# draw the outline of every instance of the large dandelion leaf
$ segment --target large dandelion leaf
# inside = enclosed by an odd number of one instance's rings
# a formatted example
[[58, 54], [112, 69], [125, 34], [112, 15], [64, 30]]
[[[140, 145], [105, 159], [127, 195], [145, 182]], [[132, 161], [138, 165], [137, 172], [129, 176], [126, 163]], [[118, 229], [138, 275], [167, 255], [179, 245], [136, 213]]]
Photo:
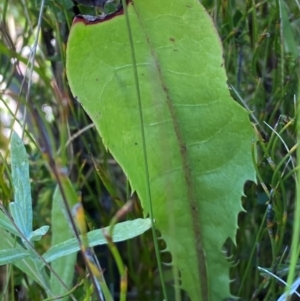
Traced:
[[[155, 225], [160, 231], [172, 256], [172, 264], [180, 273], [182, 288], [188, 292], [192, 300], [219, 301], [229, 296], [229, 264], [222, 252], [222, 246], [228, 237], [234, 240], [237, 228], [237, 215], [242, 209], [240, 201], [246, 179], [254, 179], [254, 171], [251, 158], [251, 145], [253, 134], [247, 112], [232, 100], [226, 84], [226, 76], [223, 64], [221, 43], [211, 20], [198, 0], [133, 0], [129, 5], [128, 10], [135, 51], [144, 120], [151, 195], [154, 212]], [[133, 65], [125, 18], [122, 13], [110, 19], [97, 24], [89, 25], [77, 20], [72, 28], [67, 48], [67, 70], [71, 88], [73, 93], [94, 122], [106, 146], [125, 171], [132, 186], [139, 193], [146, 216], [149, 212], [149, 207], [136, 88], [133, 70]]]

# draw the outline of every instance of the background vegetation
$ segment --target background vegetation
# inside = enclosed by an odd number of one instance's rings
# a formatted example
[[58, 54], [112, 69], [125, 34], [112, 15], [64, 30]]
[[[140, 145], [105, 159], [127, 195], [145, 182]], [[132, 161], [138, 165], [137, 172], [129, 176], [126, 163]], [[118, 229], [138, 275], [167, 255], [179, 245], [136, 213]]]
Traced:
[[[256, 164], [258, 183], [247, 183], [242, 201], [246, 212], [240, 214], [236, 246], [228, 241], [225, 248], [234, 265], [231, 271], [232, 293], [244, 300], [275, 300], [283, 293], [283, 287], [268, 271], [285, 280], [287, 276], [295, 205], [295, 173], [297, 164], [295, 158], [297, 135], [295, 118], [299, 84], [300, 6], [298, 0], [250, 1], [201, 1], [214, 21], [223, 43], [225, 64], [233, 99], [251, 111], [251, 119], [256, 129], [258, 139]], [[49, 223], [52, 197], [56, 183], [51, 173], [45, 151], [45, 146], [41, 136], [41, 128], [47, 137], [52, 152], [70, 171], [70, 179], [82, 193], [84, 206], [91, 229], [106, 226], [116, 212], [128, 198], [129, 189], [125, 176], [104, 147], [91, 122], [69, 91], [65, 70], [65, 52], [68, 35], [74, 15], [80, 12], [95, 14], [93, 9], [74, 4], [71, 0], [60, 0], [46, 1], [43, 11], [41, 1], [4, 0], [0, 5], [0, 35], [0, 59], [1, 101], [0, 144], [2, 157], [0, 179], [0, 199], [5, 207], [12, 198], [12, 190], [8, 174], [4, 173], [8, 152], [10, 130], [13, 126], [20, 131], [25, 120], [27, 125], [25, 136], [27, 150], [30, 155], [34, 220], [35, 228]], [[129, 280], [129, 300], [154, 300], [161, 295], [151, 233], [119, 245], [124, 263], [128, 266]], [[29, 281], [19, 270], [5, 267], [2, 274], [2, 293], [7, 300], [41, 300], [42, 290], [38, 285]], [[106, 274], [110, 288], [115, 288], [115, 297], [118, 298], [118, 278], [113, 259], [106, 248], [96, 249]], [[50, 234], [36, 246], [40, 252], [47, 250], [51, 244]], [[137, 200], [129, 215], [129, 219], [143, 215]], [[79, 258], [73, 283], [79, 283], [82, 276], [82, 265]], [[84, 288], [76, 292], [81, 301]], [[29, 108], [25, 103], [25, 98], [30, 98]], [[35, 40], [40, 30], [40, 39]]]

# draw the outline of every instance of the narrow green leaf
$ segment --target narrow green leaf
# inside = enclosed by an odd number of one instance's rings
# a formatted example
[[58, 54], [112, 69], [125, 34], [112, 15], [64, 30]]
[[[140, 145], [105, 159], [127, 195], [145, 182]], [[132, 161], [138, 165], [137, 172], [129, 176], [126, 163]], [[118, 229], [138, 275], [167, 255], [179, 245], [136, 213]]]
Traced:
[[104, 186], [108, 192], [111, 197], [116, 198], [118, 194], [116, 190], [113, 186], [111, 182], [107, 173], [99, 163], [94, 160], [93, 161], [94, 165], [97, 173], [101, 180]]
[[39, 241], [42, 237], [43, 236], [48, 232], [49, 228], [49, 227], [50, 226], [47, 225], [43, 226], [35, 230], [31, 233], [30, 237], [29, 237], [31, 241]]
[[17, 226], [28, 240], [32, 231], [32, 208], [31, 191], [29, 173], [29, 165], [26, 151], [22, 141], [16, 133], [14, 132], [11, 139], [11, 155], [12, 177], [14, 193], [14, 202], [10, 202], [10, 211], [12, 215]]
[[6, 215], [0, 210], [0, 227], [6, 230], [15, 235], [20, 236], [20, 233], [16, 230], [14, 226]]
[[293, 32], [289, 18], [288, 11], [288, 7], [285, 2], [286, 1], [280, 0], [279, 0], [280, 2], [280, 7], [279, 5], [281, 19], [282, 33], [283, 33], [284, 45], [285, 52], [288, 52], [292, 54], [294, 59], [296, 60], [299, 56], [298, 46], [296, 42], [294, 37]]
[[[256, 179], [251, 157], [251, 145], [254, 134], [246, 111], [233, 101], [228, 90], [220, 40], [212, 21], [198, 0], [154, 0], [150, 1], [134, 0], [129, 4], [128, 9], [134, 43], [143, 112], [143, 126], [145, 131], [151, 195], [156, 225], [166, 242], [167, 248], [172, 254], [172, 262], [176, 275], [180, 274], [180, 284], [189, 294], [192, 300], [218, 301], [230, 297], [229, 263], [222, 253], [222, 247], [227, 238], [235, 239], [238, 213], [242, 210], [241, 199], [245, 180]], [[148, 183], [146, 179], [137, 99], [131, 52], [124, 15], [118, 15], [109, 20], [91, 25], [79, 20], [72, 26], [67, 49], [67, 69], [71, 90], [94, 122], [106, 146], [125, 171], [133, 189], [137, 191], [143, 204], [145, 215], [149, 213]]]
[[[150, 219], [135, 219], [137, 220], [128, 221], [117, 224], [115, 226], [113, 234], [113, 241], [116, 242], [124, 241], [140, 235], [146, 231], [151, 227], [151, 223]], [[66, 241], [62, 243], [52, 246], [43, 256], [47, 262], [51, 262], [57, 259], [62, 257], [79, 251], [80, 249], [77, 240], [74, 238]], [[109, 227], [105, 228], [91, 231], [87, 235], [90, 248], [91, 247], [108, 243], [105, 237], [104, 238], [104, 233], [109, 233]]]
[[17, 260], [23, 259], [26, 257], [30, 256], [31, 254], [30, 252], [24, 249], [19, 249], [13, 248], [15, 249], [8, 249], [0, 250], [0, 265], [4, 265], [7, 264], [12, 263]]
[[[14, 131], [11, 141], [11, 154], [12, 176], [14, 195], [14, 201], [9, 204], [11, 214], [15, 222], [19, 229], [27, 239], [27, 240], [32, 241], [40, 240], [43, 235], [47, 233], [49, 226], [44, 226], [32, 232], [32, 208], [31, 191], [29, 173], [29, 164], [26, 151], [22, 141]], [[1, 214], [4, 218], [0, 224], [6, 229], [12, 233], [20, 236], [20, 233], [14, 229], [12, 231], [13, 225], [8, 226], [9, 221], [2, 212]], [[26, 244], [25, 239], [23, 242]]]
[[[18, 228], [29, 241], [37, 238], [47, 232], [47, 226], [44, 226], [33, 232], [32, 229], [32, 208], [31, 191], [29, 173], [29, 164], [26, 151], [22, 141], [15, 132], [14, 134], [13, 132], [11, 142], [11, 160], [12, 178], [14, 193], [14, 201], [9, 204], [11, 214]], [[53, 294], [49, 288], [49, 279], [44, 269], [38, 268], [39, 258], [34, 257], [33, 253], [31, 251], [32, 258], [22, 258], [13, 262], [14, 265], [43, 287], [49, 296], [53, 296]], [[1, 229], [1, 238], [0, 249], [5, 249], [12, 248], [20, 251], [20, 255], [26, 251], [14, 240], [9, 233]], [[24, 244], [27, 246], [27, 241], [21, 237]]]
[[[59, 187], [56, 187], [53, 197], [52, 212], [52, 246], [56, 245], [65, 241], [74, 236], [73, 233], [63, 209], [63, 202]], [[53, 262], [51, 266], [56, 272], [68, 288], [70, 288], [73, 282], [74, 268], [76, 261], [76, 252], [63, 258], [57, 260]], [[67, 291], [53, 274], [51, 274], [51, 288], [52, 292], [56, 295], [63, 295]], [[65, 178], [63, 182], [64, 190], [67, 196], [68, 200], [77, 199], [76, 193], [69, 179]], [[69, 296], [65, 296], [62, 300], [67, 300]]]
[[23, 142], [15, 132], [13, 132], [11, 140], [11, 157], [12, 177], [14, 192], [14, 202], [10, 202], [10, 210], [15, 222], [19, 228], [22, 233], [23, 233], [27, 239], [32, 231], [32, 210], [31, 193], [30, 186], [29, 169], [29, 165], [26, 151]]
[[[44, 269], [40, 269], [36, 261], [31, 258], [26, 258], [20, 259], [13, 262], [13, 264], [30, 278], [35, 281], [43, 287], [49, 296], [54, 296], [51, 292], [49, 282], [49, 278]], [[9, 233], [4, 230], [0, 229], [0, 233], [1, 237], [0, 242], [0, 250], [11, 249], [17, 250], [15, 252], [26, 253], [25, 249], [19, 244], [15, 240]]]

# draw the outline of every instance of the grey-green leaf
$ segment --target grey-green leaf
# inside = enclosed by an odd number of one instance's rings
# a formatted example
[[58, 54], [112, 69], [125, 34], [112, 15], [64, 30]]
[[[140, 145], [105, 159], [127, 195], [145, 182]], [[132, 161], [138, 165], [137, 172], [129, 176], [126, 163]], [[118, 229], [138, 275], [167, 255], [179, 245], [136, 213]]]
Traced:
[[[53, 295], [50, 289], [49, 282], [49, 278], [44, 269], [39, 269], [36, 261], [31, 258], [27, 256], [23, 256], [23, 258], [15, 259], [13, 264], [22, 271], [27, 274], [27, 276], [41, 285], [46, 291], [49, 297]], [[0, 250], [13, 249], [18, 250], [15, 252], [19, 252], [23, 254], [27, 254], [25, 249], [19, 244], [15, 240], [6, 230], [0, 229], [0, 237], [1, 235], [0, 244]], [[33, 254], [30, 252], [29, 250], [30, 254]]]
[[1, 211], [0, 212], [0, 227], [6, 230], [15, 235], [20, 236], [19, 232], [17, 231], [7, 216]]
[[15, 132], [12, 134], [11, 145], [11, 160], [12, 178], [14, 193], [14, 202], [10, 202], [10, 210], [16, 224], [25, 237], [29, 239], [30, 235], [32, 231], [32, 205], [30, 184], [29, 171], [29, 165], [26, 151], [23, 142]]
[[[54, 193], [53, 197], [52, 210], [52, 241], [51, 245], [55, 245], [66, 241], [74, 236], [73, 231], [72, 231], [62, 206], [63, 202], [59, 187], [57, 186]], [[74, 272], [74, 267], [76, 263], [76, 253], [68, 255], [64, 258], [57, 260], [51, 264], [52, 269], [60, 276], [61, 281], [63, 281], [68, 289], [70, 289], [72, 285], [73, 278]], [[66, 293], [66, 288], [62, 286], [61, 282], [56, 278], [54, 274], [51, 274], [50, 281], [51, 289], [54, 294], [58, 295], [62, 295]], [[63, 182], [63, 186], [68, 199], [77, 199], [77, 196], [72, 184], [67, 177]], [[68, 296], [61, 299], [63, 301], [68, 299]]]
[[23, 259], [26, 257], [30, 256], [31, 253], [28, 251], [24, 249], [10, 248], [12, 249], [8, 249], [0, 250], [0, 265], [4, 265], [7, 264], [12, 263], [17, 260]]
[[43, 226], [33, 231], [32, 232], [30, 235], [29, 239], [32, 241], [37, 241], [41, 239], [43, 235], [44, 236], [48, 231], [50, 226], [46, 225], [44, 226]]
[[[140, 235], [146, 231], [151, 227], [151, 220], [147, 218], [145, 219], [137, 219], [120, 223], [115, 226], [113, 236], [113, 241], [118, 242], [130, 239], [139, 235]], [[67, 255], [71, 254], [80, 250], [77, 240], [73, 238], [52, 247], [43, 255], [44, 259], [48, 262], [52, 261]], [[88, 233], [88, 240], [91, 247], [98, 245], [102, 245], [107, 243], [103, 233], [108, 233], [109, 227], [105, 227], [107, 228], [95, 230]]]

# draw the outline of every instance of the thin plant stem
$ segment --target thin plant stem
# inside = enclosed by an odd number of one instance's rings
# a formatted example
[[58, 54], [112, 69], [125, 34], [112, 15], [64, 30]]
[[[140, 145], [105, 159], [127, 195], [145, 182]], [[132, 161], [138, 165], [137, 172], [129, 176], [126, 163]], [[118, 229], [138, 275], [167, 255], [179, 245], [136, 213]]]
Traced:
[[[298, 169], [296, 176], [296, 192], [295, 207], [294, 214], [293, 231], [291, 249], [291, 257], [288, 276], [287, 283], [287, 285], [285, 291], [288, 294], [295, 277], [295, 272], [299, 256], [300, 249], [299, 246], [300, 221], [300, 172]], [[299, 116], [300, 118], [299, 109], [299, 99], [298, 98], [297, 123], [297, 144], [300, 139], [300, 125]], [[298, 147], [297, 146], [297, 150], [298, 166], [299, 164], [300, 152], [300, 148]]]
[[149, 210], [152, 227], [151, 226], [152, 232], [154, 245], [158, 268], [161, 286], [163, 291], [164, 299], [166, 301], [168, 300], [163, 275], [161, 260], [158, 243], [156, 232], [154, 224], [154, 217], [152, 203], [152, 199], [150, 185], [149, 172], [147, 152], [145, 134], [144, 123], [144, 119], [142, 107], [140, 90], [139, 85], [139, 80], [138, 76], [136, 59], [134, 46], [129, 17], [128, 14], [126, 1], [122, 0], [122, 3], [126, 20], [129, 41], [131, 49], [131, 53], [133, 66], [133, 70], [136, 89], [137, 98], [139, 115], [141, 132], [142, 140], [142, 145], [144, 160], [145, 176], [147, 191], [147, 195], [149, 206]]

